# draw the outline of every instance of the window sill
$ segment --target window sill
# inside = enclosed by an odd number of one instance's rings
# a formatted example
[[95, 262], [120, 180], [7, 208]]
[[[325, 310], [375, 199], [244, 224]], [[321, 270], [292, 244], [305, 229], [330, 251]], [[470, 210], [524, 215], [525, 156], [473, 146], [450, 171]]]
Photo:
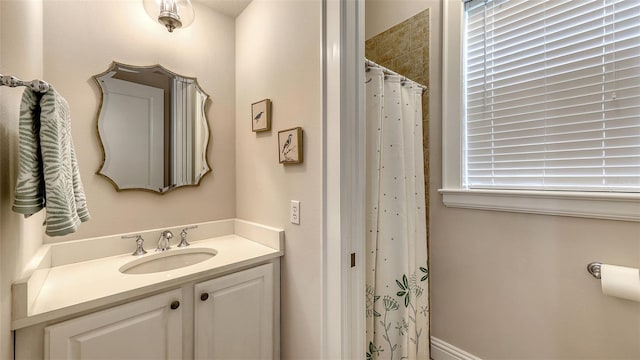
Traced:
[[604, 193], [537, 191], [491, 190], [440, 189], [439, 191], [443, 196], [443, 203], [449, 207], [513, 212], [604, 219], [640, 222], [640, 194], [616, 194]]

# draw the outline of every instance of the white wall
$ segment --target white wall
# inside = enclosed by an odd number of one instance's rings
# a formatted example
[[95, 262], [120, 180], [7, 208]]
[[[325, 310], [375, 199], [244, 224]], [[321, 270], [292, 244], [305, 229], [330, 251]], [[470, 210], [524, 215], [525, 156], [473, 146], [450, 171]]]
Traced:
[[[44, 1], [44, 77], [68, 100], [71, 111], [73, 137], [92, 219], [82, 225], [77, 233], [61, 238], [51, 238], [46, 241], [57, 241], [120, 233], [235, 217], [235, 76], [235, 27], [233, 19], [195, 3], [196, 19], [190, 27], [170, 33], [146, 15], [140, 1], [130, 0], [117, 2], [106, 0], [82, 1]], [[203, 178], [199, 187], [179, 188], [163, 195], [140, 191], [116, 192], [114, 188], [104, 177], [95, 174], [101, 165], [102, 153], [97, 134], [97, 114], [100, 103], [100, 91], [91, 77], [106, 70], [113, 61], [136, 65], [160, 64], [172, 71], [186, 76], [197, 77], [201, 86], [211, 97], [208, 115], [211, 133], [208, 156], [213, 172]]]
[[[10, 330], [11, 314], [11, 282], [20, 275], [29, 259], [42, 243], [42, 215], [36, 215], [26, 220], [21, 216], [11, 211], [18, 160], [18, 122], [20, 101], [23, 89], [17, 88], [0, 87], [0, 359], [13, 359], [13, 344]], [[0, 73], [26, 79], [42, 78], [42, 0], [32, 1], [0, 1]]]
[[[320, 355], [321, 325], [321, 182], [322, 176], [321, 151], [321, 1], [280, 1], [254, 0], [237, 19], [236, 24], [236, 176], [237, 182], [236, 203], [237, 217], [285, 229], [286, 247], [281, 276], [282, 292], [282, 359], [318, 359]], [[304, 164], [284, 166], [278, 163], [277, 131], [302, 126], [304, 133]], [[271, 132], [255, 133], [251, 131], [251, 103], [270, 97], [273, 103], [273, 123]], [[301, 225], [289, 224], [289, 200], [301, 200]]]

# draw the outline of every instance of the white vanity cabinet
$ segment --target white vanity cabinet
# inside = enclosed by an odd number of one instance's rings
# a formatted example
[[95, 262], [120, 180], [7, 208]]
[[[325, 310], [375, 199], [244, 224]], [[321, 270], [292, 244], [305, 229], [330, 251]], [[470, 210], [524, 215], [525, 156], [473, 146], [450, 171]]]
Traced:
[[277, 334], [278, 325], [274, 315], [278, 313], [275, 303], [274, 278], [274, 264], [270, 263], [211, 280], [195, 284], [195, 305], [194, 316], [195, 324], [194, 355], [195, 359], [274, 359], [274, 339], [278, 339]]
[[225, 359], [279, 359], [280, 296], [279, 258], [256, 266], [226, 273], [221, 276], [197, 278], [184, 283], [178, 283], [179, 288], [146, 297], [80, 316], [61, 321], [54, 320], [16, 330], [16, 359], [75, 360], [93, 360], [97, 359], [120, 360], [158, 359], [173, 360], [204, 359], [210, 360]]
[[72, 359], [76, 360], [91, 359], [181, 359], [183, 350], [183, 318], [182, 293], [179, 289], [121, 305], [49, 326], [44, 329], [44, 359]]
[[[176, 246], [165, 252], [131, 256], [131, 240], [113, 236], [43, 245], [21, 277], [12, 284], [12, 328], [14, 335], [15, 358], [19, 360], [66, 359], [82, 360], [95, 359], [122, 360], [159, 359], [170, 360], [217, 359], [280, 359], [280, 259], [284, 254], [284, 231], [239, 219], [230, 219], [198, 224], [192, 233], [191, 247], [181, 248]], [[140, 264], [153, 264], [143, 273], [135, 273], [128, 270]], [[188, 254], [210, 254], [207, 259], [194, 263]], [[157, 236], [157, 230], [140, 233], [146, 237]], [[189, 225], [166, 229], [175, 233]]]

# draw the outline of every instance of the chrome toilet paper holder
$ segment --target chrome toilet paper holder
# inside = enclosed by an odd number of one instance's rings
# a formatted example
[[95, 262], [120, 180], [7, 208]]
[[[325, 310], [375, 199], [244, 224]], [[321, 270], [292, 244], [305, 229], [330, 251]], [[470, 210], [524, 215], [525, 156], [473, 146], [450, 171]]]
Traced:
[[598, 262], [593, 262], [587, 265], [587, 269], [590, 274], [597, 279], [601, 279], [601, 269], [602, 263]]

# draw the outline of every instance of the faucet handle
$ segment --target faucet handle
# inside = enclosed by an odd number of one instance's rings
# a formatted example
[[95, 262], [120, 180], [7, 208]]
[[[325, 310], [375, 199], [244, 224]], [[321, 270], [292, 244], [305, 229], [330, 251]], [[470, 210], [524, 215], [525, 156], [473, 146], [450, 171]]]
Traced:
[[143, 255], [147, 253], [144, 249], [143, 246], [144, 240], [140, 234], [136, 234], [132, 235], [122, 236], [123, 239], [134, 238], [136, 239], [136, 250], [131, 254], [135, 256]]
[[192, 225], [194, 226], [191, 226], [183, 228], [180, 234], [181, 238], [181, 242], [179, 243], [178, 247], [186, 247], [190, 245], [187, 241], [187, 230], [193, 229], [199, 227], [196, 225]]

